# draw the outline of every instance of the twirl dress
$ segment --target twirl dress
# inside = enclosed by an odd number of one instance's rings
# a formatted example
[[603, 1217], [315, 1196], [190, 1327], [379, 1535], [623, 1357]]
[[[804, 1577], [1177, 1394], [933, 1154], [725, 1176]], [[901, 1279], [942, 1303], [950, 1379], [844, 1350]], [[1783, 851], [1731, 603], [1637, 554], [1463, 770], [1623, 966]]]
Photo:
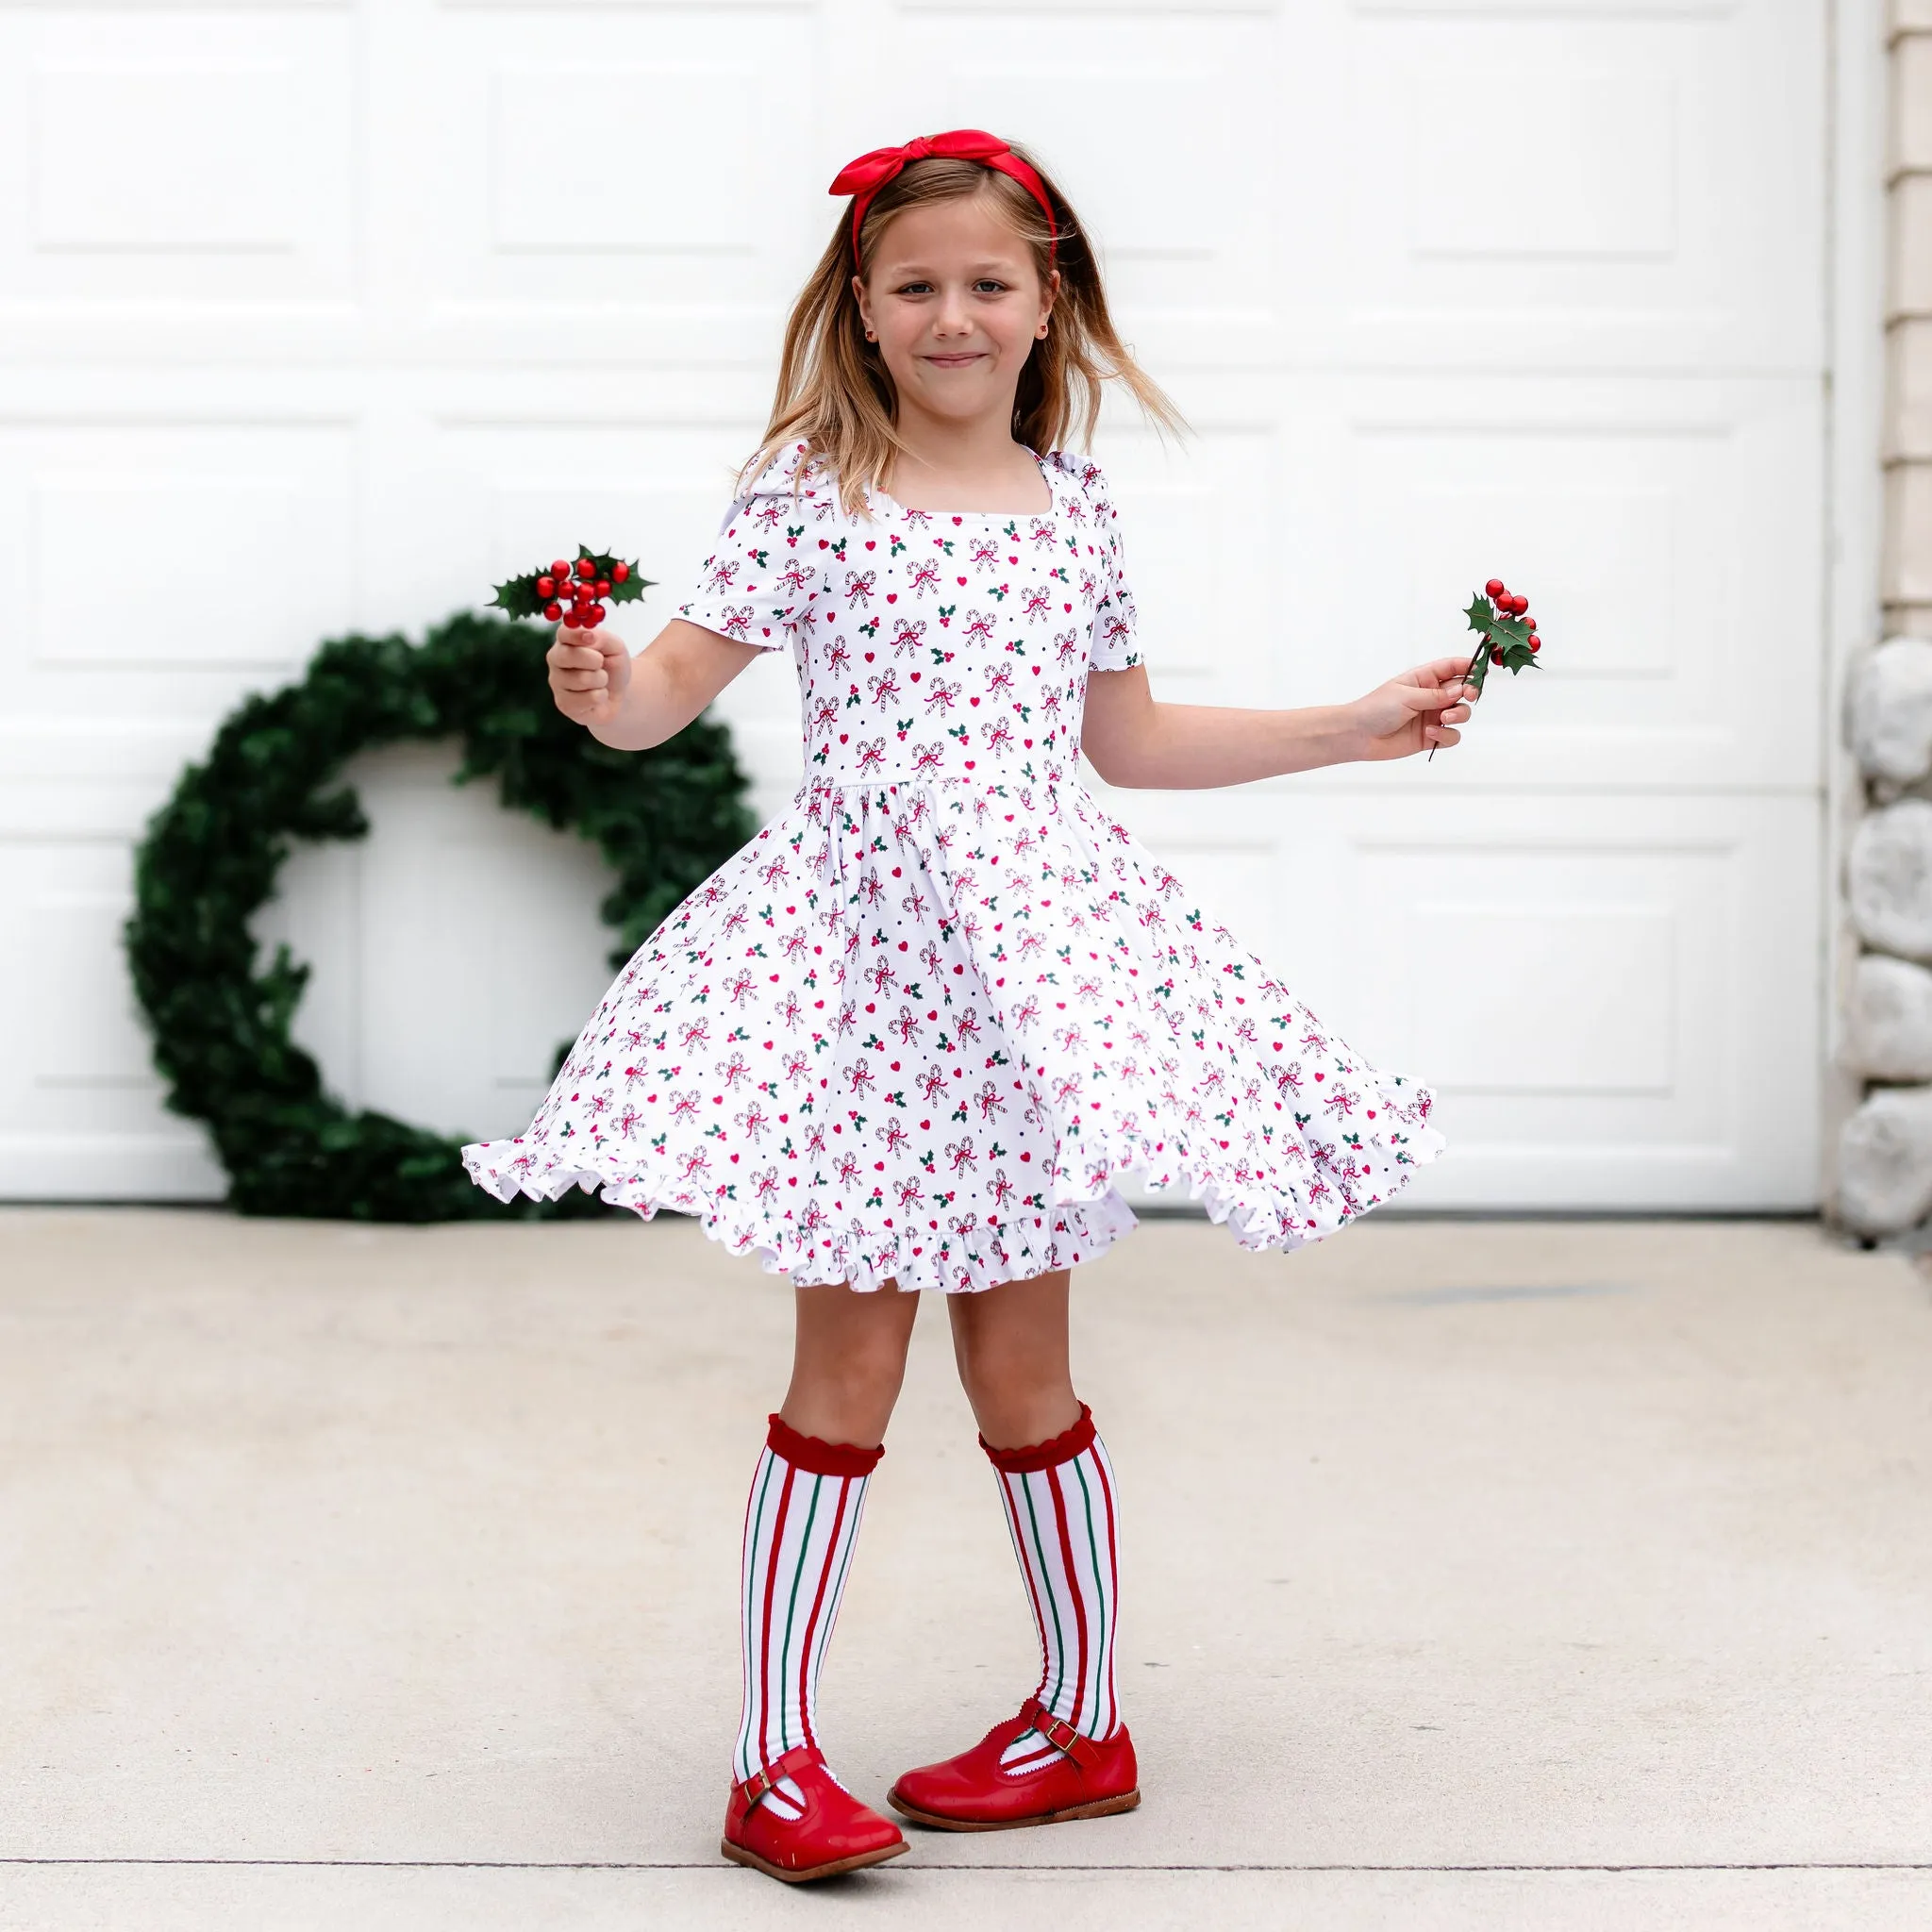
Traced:
[[464, 1150], [472, 1178], [499, 1196], [556, 1197], [578, 1184], [647, 1217], [665, 1208], [699, 1217], [708, 1234], [796, 1282], [971, 1291], [1090, 1260], [1135, 1224], [1118, 1185], [1132, 1171], [1158, 1189], [1184, 1185], [1250, 1249], [1295, 1248], [1388, 1199], [1440, 1148], [1426, 1091], [1366, 1065], [1101, 808], [1080, 782], [1076, 762], [1087, 674], [1140, 662], [1114, 510], [1098, 467], [1058, 453], [1040, 459], [1052, 507], [1021, 516], [910, 510], [874, 491], [869, 517], [841, 511], [833, 484], [791, 451], [734, 505], [684, 617], [731, 638], [792, 652], [801, 679], [807, 777], [792, 805], [687, 900], [641, 947], [603, 999], [526, 1133]]

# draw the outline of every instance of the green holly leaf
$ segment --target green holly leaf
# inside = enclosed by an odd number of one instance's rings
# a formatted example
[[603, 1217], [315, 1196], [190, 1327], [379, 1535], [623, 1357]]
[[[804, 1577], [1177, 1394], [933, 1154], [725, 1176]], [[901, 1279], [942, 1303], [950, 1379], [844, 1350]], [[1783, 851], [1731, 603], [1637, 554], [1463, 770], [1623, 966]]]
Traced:
[[625, 581], [620, 583], [613, 581], [607, 600], [613, 604], [636, 601], [652, 581], [641, 577], [636, 560], [620, 558], [613, 554], [594, 552], [580, 544], [578, 558], [590, 558], [596, 567], [600, 577], [612, 578], [615, 567], [620, 561], [624, 562], [628, 574]]
[[537, 591], [538, 572], [514, 577], [495, 586], [490, 607], [503, 609], [512, 617], [523, 618], [541, 617], [545, 600]]

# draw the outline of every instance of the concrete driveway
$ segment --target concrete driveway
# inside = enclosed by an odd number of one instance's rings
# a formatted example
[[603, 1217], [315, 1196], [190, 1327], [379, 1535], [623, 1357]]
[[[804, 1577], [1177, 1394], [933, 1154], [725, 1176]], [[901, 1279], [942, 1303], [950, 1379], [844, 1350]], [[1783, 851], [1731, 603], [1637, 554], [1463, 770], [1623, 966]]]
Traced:
[[[916, 1837], [912, 1857], [837, 1885], [792, 1893], [715, 1858], [739, 1671], [732, 1607], [744, 1487], [788, 1364], [789, 1291], [676, 1224], [410, 1230], [244, 1222], [203, 1211], [0, 1212], [0, 1928], [351, 1928], [357, 1932], [710, 1925], [1397, 1928], [1907, 1927], [1932, 1923], [1932, 1292], [1907, 1259], [1850, 1252], [1808, 1224], [1370, 1224], [1307, 1256], [1250, 1257], [1201, 1223], [1154, 1222], [1083, 1276], [1078, 1352], [1124, 1489], [1123, 1699], [1140, 1748], [1147, 1801], [1130, 1817], [1031, 1833]], [[895, 1771], [970, 1742], [1031, 1684], [1033, 1643], [994, 1495], [932, 1308], [878, 1480], [824, 1690], [824, 1732], [844, 1778], [876, 1802]]]

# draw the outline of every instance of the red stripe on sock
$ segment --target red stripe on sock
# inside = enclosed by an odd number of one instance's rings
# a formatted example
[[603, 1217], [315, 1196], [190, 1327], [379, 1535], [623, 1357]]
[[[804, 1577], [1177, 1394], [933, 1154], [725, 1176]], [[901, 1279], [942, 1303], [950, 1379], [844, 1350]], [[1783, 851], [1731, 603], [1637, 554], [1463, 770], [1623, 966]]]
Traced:
[[1029, 1552], [1024, 1527], [1010, 1489], [1015, 1478], [1003, 1473], [1000, 1477], [1009, 1523], [1036, 1622], [1042, 1656], [1042, 1672], [1036, 1697], [1043, 1701], [1053, 1663], [1047, 1641], [1048, 1620], [1040, 1589], [1045, 1582], [1043, 1575], [1036, 1582], [1032, 1557]]
[[[1099, 1477], [1106, 1510], [1107, 1529], [1107, 1551], [1109, 1567], [1109, 1583], [1117, 1630], [1119, 1599], [1119, 1581], [1113, 1490], [1110, 1469], [1102, 1450], [1091, 1458]], [[1102, 1736], [1110, 1736], [1119, 1724], [1116, 1670], [1111, 1644], [1108, 1660], [1110, 1707], [1108, 1729]]]
[[817, 1744], [812, 1722], [809, 1677], [814, 1636], [838, 1553], [840, 1531], [843, 1524], [853, 1479], [845, 1478], [841, 1481], [840, 1496], [821, 1572], [804, 1636], [798, 1681], [804, 1740], [808, 1744]]
[[1073, 1555], [1068, 1511], [1058, 1467], [1046, 1471], [1055, 1508], [1056, 1522], [1068, 1590], [1073, 1599], [1077, 1629], [1078, 1650], [1074, 1709], [1067, 1721], [1076, 1729], [1084, 1704], [1085, 1681], [1089, 1652], [1087, 1610]]
[[781, 1551], [796, 1470], [788, 1463], [780, 1496], [767, 1566], [767, 1576], [761, 1620], [758, 1686], [759, 1712], [757, 1744], [758, 1764], [769, 1762], [768, 1733], [769, 1729], [771, 1635], [777, 1557]]

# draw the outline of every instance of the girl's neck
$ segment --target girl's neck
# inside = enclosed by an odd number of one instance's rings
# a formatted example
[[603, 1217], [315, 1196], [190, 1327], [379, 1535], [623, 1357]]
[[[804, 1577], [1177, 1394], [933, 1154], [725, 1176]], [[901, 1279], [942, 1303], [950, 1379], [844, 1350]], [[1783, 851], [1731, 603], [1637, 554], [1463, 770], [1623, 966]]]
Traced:
[[1033, 452], [1014, 441], [1006, 421], [989, 420], [958, 423], [908, 412], [897, 425], [905, 446], [895, 458], [883, 485], [887, 492], [903, 507], [937, 512], [1006, 512], [1036, 514], [1051, 508], [1052, 496]]

